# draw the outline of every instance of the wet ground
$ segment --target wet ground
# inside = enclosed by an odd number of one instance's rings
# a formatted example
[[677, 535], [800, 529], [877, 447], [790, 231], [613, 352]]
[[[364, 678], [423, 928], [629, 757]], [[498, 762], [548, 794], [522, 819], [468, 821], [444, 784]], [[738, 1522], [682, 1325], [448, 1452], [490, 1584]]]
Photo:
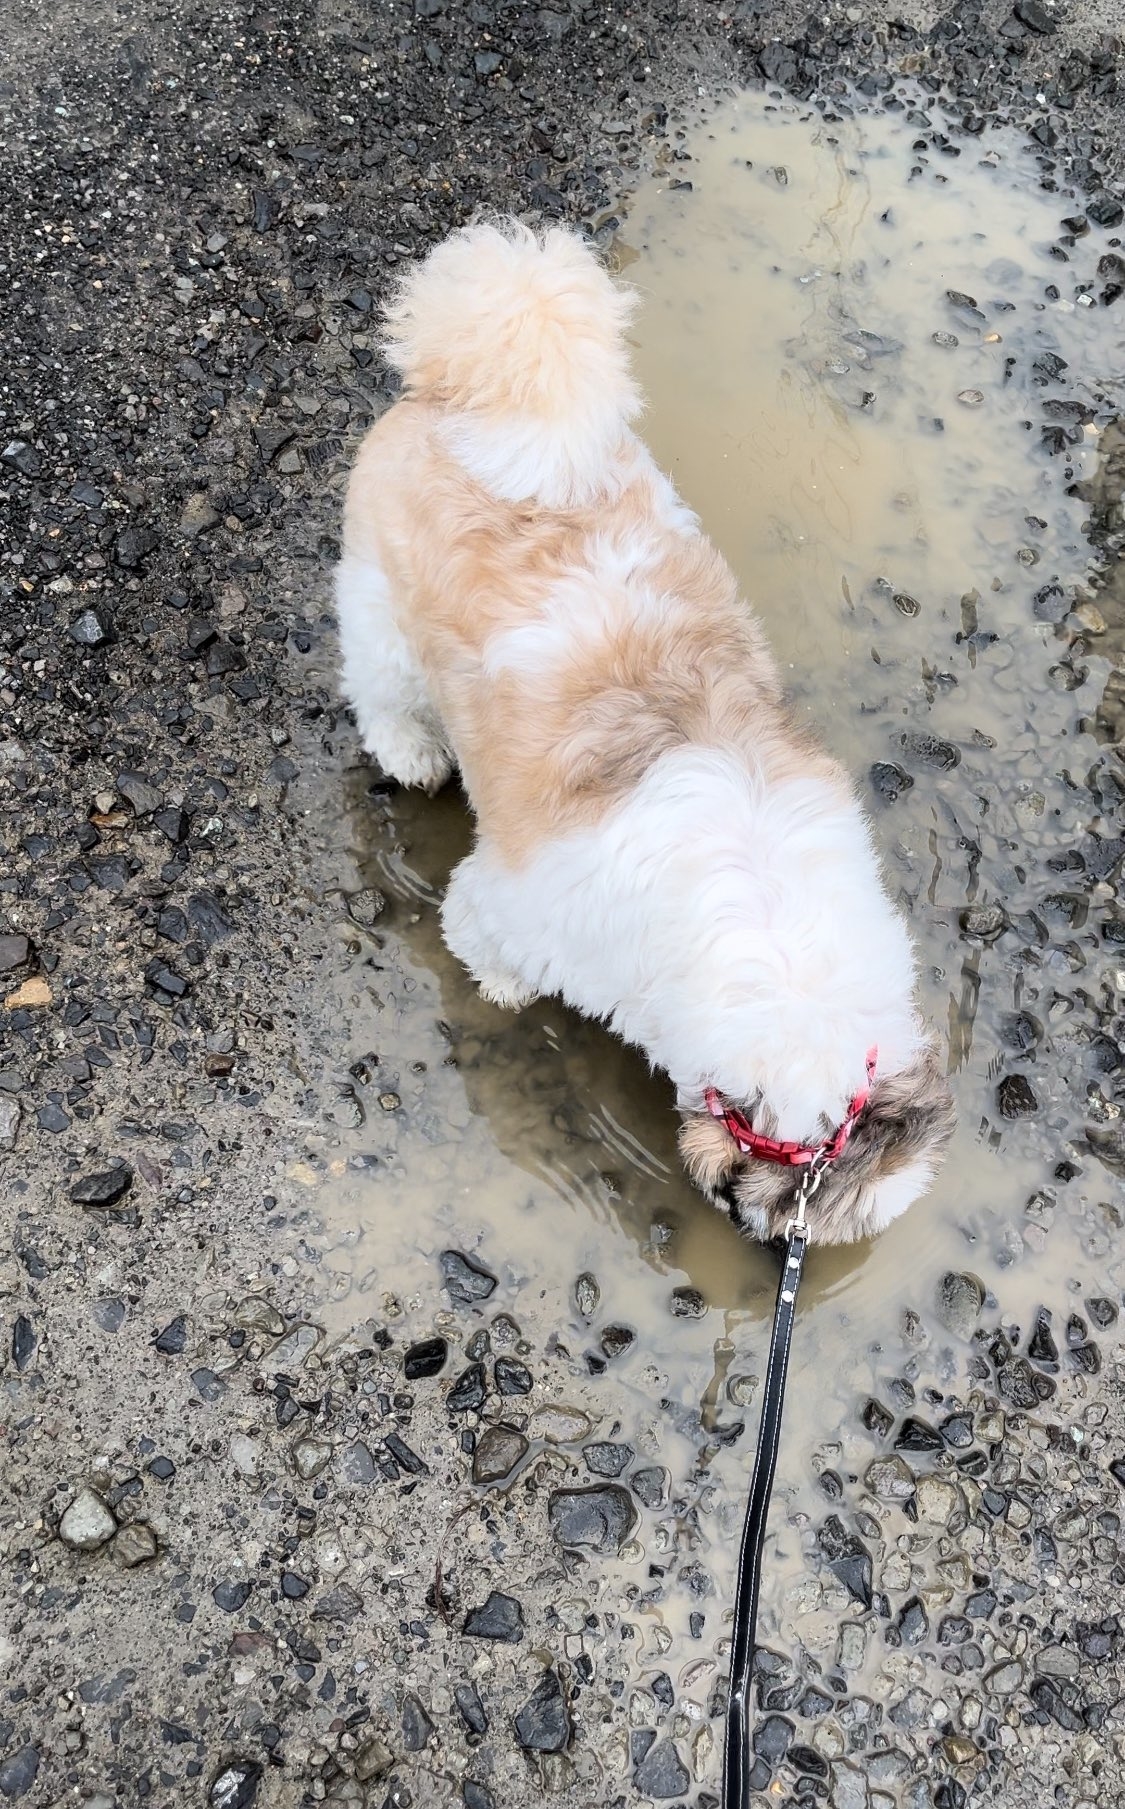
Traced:
[[[0, 602], [6, 1017], [0, 1043], [0, 1141], [15, 1238], [4, 1272], [7, 1617], [0, 1631], [0, 1794], [32, 1804], [583, 1804], [715, 1801], [728, 1598], [774, 1280], [770, 1255], [740, 1243], [677, 1174], [669, 1093], [630, 1052], [549, 1002], [512, 1017], [483, 1004], [440, 945], [435, 902], [470, 833], [460, 797], [407, 798], [361, 761], [334, 692], [329, 582], [340, 493], [357, 434], [387, 402], [371, 318], [386, 273], [486, 198], [584, 218], [646, 302], [637, 333], [650, 443], [737, 567], [811, 719], [860, 776], [924, 959], [926, 1002], [946, 1031], [962, 1129], [935, 1196], [874, 1247], [810, 1260], [763, 1602], [756, 1783], [765, 1801], [870, 1809], [1125, 1803], [1119, 1515], [1125, 1460], [1120, 1358], [1121, 641], [1121, 210], [1112, 193], [1114, 52], [1087, 17], [1060, 36], [1032, 0], [1018, 18], [962, 9], [921, 32], [843, 17], [768, 46], [784, 18], [559, 13], [210, 16], [184, 69], [186, 19], [21, 21], [32, 98], [4, 97], [34, 220], [13, 211], [4, 464], [14, 580]], [[757, 72], [810, 100], [717, 95]], [[918, 79], [933, 68], [974, 98], [940, 104]], [[984, 124], [999, 103], [1039, 136]]]

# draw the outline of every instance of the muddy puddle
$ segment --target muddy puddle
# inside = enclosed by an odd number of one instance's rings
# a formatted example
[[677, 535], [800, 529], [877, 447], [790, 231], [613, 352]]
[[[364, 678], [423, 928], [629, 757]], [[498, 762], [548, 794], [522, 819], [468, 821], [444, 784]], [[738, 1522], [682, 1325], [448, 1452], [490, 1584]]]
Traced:
[[[955, 1149], [931, 1198], [871, 1246], [810, 1256], [778, 1490], [798, 1518], [824, 1511], [816, 1474], [828, 1462], [846, 1469], [860, 1404], [921, 1361], [955, 1391], [966, 1355], [933, 1311], [942, 1273], [968, 1270], [986, 1289], [984, 1320], [1023, 1326], [1041, 1299], [1120, 1287], [1118, 1180], [1087, 1140], [1120, 1141], [1112, 1026], [1125, 976], [1121, 943], [1108, 931], [1116, 794], [1099, 713], [1119, 629], [1088, 532], [1102, 437], [1125, 384], [1119, 309], [1101, 305], [1117, 240], [1100, 227], [1075, 237], [1063, 222], [1080, 207], [1048, 186], [1034, 150], [1016, 134], [959, 135], [953, 156], [930, 143], [936, 108], [833, 119], [751, 95], [713, 107], [620, 213], [616, 265], [645, 297], [635, 336], [648, 442], [736, 568], [810, 720], [857, 775], [920, 950], [927, 1007], [944, 1033], [961, 1122]], [[445, 1314], [456, 1340], [493, 1323], [495, 1347], [521, 1351], [537, 1380], [523, 1410], [532, 1450], [578, 1464], [577, 1439], [553, 1439], [544, 1407], [584, 1414], [595, 1438], [628, 1440], [636, 1466], [666, 1466], [677, 1515], [648, 1517], [623, 1561], [705, 1562], [722, 1597], [728, 1592], [775, 1278], [774, 1257], [741, 1242], [678, 1174], [669, 1089], [634, 1054], [548, 1000], [514, 1016], [483, 1004], [440, 942], [436, 903], [471, 831], [456, 791], [432, 802], [375, 784], [343, 722], [313, 800], [349, 912], [323, 965], [339, 1041], [333, 1122], [289, 1180], [317, 1258], [321, 1316], [341, 1336], [372, 1318], [424, 1332], [443, 1321], [438, 1256], [455, 1246], [497, 1276], [497, 1291], [475, 1311]], [[762, 1611], [765, 1630], [793, 1609], [808, 1556], [781, 1509]], [[657, 1619], [681, 1641], [693, 1601], [672, 1572]]]

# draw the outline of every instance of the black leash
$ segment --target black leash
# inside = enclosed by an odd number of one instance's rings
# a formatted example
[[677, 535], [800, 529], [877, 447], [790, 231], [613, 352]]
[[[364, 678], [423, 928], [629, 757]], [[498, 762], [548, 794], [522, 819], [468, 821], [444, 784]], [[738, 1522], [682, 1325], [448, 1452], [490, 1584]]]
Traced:
[[796, 1211], [788, 1226], [787, 1246], [776, 1302], [757, 1447], [742, 1538], [735, 1596], [730, 1681], [725, 1731], [722, 1809], [747, 1809], [750, 1802], [751, 1738], [751, 1692], [762, 1551], [779, 1446], [791, 1339], [808, 1238], [806, 1206], [821, 1181], [819, 1167], [804, 1170], [797, 1189]]

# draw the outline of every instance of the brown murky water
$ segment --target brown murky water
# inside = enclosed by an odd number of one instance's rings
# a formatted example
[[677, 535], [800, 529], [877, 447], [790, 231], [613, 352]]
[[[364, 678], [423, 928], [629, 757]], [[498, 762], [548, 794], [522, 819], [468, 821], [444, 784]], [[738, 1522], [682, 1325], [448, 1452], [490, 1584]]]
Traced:
[[[779, 1491], [812, 1514], [816, 1472], [855, 1421], [857, 1402], [926, 1344], [951, 1343], [931, 1310], [942, 1271], [971, 1269], [1018, 1323], [1066, 1277], [1108, 1279], [1118, 1183], [1084, 1148], [1084, 1126], [1114, 1118], [1097, 1093], [1107, 1061], [1100, 1021], [1125, 982], [1089, 924], [1104, 884], [1073, 868], [1073, 851], [1098, 833], [1103, 745], [1090, 731], [1107, 677], [1081, 483], [1096, 475], [1100, 428], [1121, 398], [1125, 369], [1115, 311], [1075, 299], [1108, 247], [1100, 230], [1052, 255], [1074, 203], [1044, 189], [1033, 152], [1013, 134], [960, 140], [960, 157], [915, 150], [916, 129], [904, 112], [837, 121], [747, 96], [713, 108], [630, 204], [615, 256], [646, 300], [636, 334], [649, 444], [737, 569], [811, 719], [866, 786], [892, 883], [909, 913], [922, 957], [927, 1005], [945, 1031], [961, 1120], [956, 1147], [932, 1197], [871, 1247], [811, 1254], [803, 1295]], [[629, 1051], [550, 1001], [511, 1016], [483, 1003], [440, 942], [435, 904], [471, 833], [460, 798], [369, 794], [371, 772], [356, 766], [334, 832], [342, 886], [378, 886], [390, 907], [369, 929], [348, 921], [326, 959], [342, 1041], [338, 1144], [322, 1147], [325, 1182], [296, 1174], [325, 1230], [326, 1314], [338, 1332], [388, 1312], [433, 1325], [437, 1253], [450, 1244], [477, 1255], [501, 1280], [483, 1315], [538, 1354], [557, 1333], [553, 1403], [580, 1411], [670, 1469], [680, 1520], [643, 1525], [627, 1561], [699, 1545], [725, 1591], [756, 1421], [751, 1382], [762, 1362], [776, 1273], [773, 1256], [741, 1242], [678, 1174], [669, 1090]], [[802, 1608], [806, 1557], [780, 1511], [763, 1625]], [[584, 1362], [608, 1324], [633, 1327], [637, 1341], [598, 1376]], [[1001, 1116], [997, 1086], [1013, 1072], [1029, 1078], [1039, 1109], [1023, 1120]], [[601, 1292], [589, 1325], [575, 1309], [574, 1279], [589, 1270]], [[876, 762], [901, 769], [901, 795], [887, 803], [866, 776]], [[672, 1587], [655, 1617], [681, 1639], [689, 1605]], [[836, 1614], [811, 1612], [801, 1637], [834, 1641]], [[702, 1314], [673, 1312], [673, 1289], [700, 1292]], [[742, 1418], [747, 1431], [727, 1448], [708, 1435]], [[550, 1429], [534, 1396], [532, 1459]], [[1065, 1184], [1053, 1172], [1070, 1155], [1082, 1172]], [[1042, 429], [1071, 435], [1052, 457]]]

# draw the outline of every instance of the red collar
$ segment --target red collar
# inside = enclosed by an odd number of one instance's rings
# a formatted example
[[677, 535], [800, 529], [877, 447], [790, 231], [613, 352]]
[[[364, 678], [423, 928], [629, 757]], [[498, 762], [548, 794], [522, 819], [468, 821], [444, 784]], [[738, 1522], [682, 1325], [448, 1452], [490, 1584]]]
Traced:
[[816, 1145], [811, 1146], [769, 1138], [754, 1130], [748, 1119], [738, 1108], [724, 1104], [717, 1090], [709, 1087], [705, 1095], [708, 1111], [720, 1121], [744, 1154], [785, 1166], [803, 1166], [816, 1162], [830, 1162], [841, 1154], [868, 1100], [876, 1068], [877, 1048], [872, 1046], [866, 1057], [866, 1083], [851, 1099], [844, 1118], [834, 1131]]

